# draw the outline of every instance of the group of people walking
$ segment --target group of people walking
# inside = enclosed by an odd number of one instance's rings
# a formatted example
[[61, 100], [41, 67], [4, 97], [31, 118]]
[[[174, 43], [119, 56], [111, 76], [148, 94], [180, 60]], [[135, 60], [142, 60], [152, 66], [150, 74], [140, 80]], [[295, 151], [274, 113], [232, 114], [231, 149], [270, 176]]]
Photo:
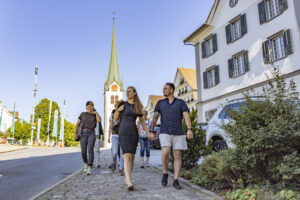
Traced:
[[[140, 158], [142, 163], [141, 168], [149, 164], [151, 140], [155, 140], [154, 129], [157, 123], [159, 116], [161, 117], [161, 122], [159, 138], [162, 149], [162, 161], [163, 173], [161, 182], [162, 186], [167, 186], [168, 182], [168, 168], [170, 151], [171, 147], [173, 148], [174, 160], [174, 179], [173, 186], [177, 189], [181, 189], [178, 179], [182, 161], [182, 150], [187, 150], [187, 143], [186, 139], [193, 139], [193, 134], [189, 114], [189, 110], [186, 104], [183, 100], [175, 98], [174, 94], [175, 88], [174, 84], [170, 83], [166, 83], [163, 89], [165, 99], [159, 101], [156, 106], [154, 116], [151, 122], [147, 117], [148, 113], [144, 110], [136, 89], [131, 86], [126, 89], [127, 102], [122, 100], [115, 103], [115, 108], [112, 113], [110, 119], [108, 143], [112, 143], [112, 164], [108, 167], [114, 171], [117, 167], [117, 158], [119, 154], [119, 171], [120, 175], [125, 174], [125, 183], [129, 191], [133, 190], [134, 186], [131, 178], [135, 156], [138, 144], [140, 141]], [[96, 138], [100, 141], [100, 134], [103, 133], [101, 125], [101, 118], [94, 108], [93, 102], [89, 101], [86, 104], [87, 112], [81, 113], [76, 124], [75, 139], [80, 141], [82, 157], [84, 164], [84, 171], [90, 176], [94, 158], [94, 150]], [[185, 119], [188, 129], [187, 133], [185, 134], [182, 123], [182, 118]], [[98, 160], [96, 166], [101, 167]], [[146, 150], [146, 160], [144, 157]], [[100, 132], [97, 137], [97, 131]], [[102, 134], [102, 140], [105, 139]]]

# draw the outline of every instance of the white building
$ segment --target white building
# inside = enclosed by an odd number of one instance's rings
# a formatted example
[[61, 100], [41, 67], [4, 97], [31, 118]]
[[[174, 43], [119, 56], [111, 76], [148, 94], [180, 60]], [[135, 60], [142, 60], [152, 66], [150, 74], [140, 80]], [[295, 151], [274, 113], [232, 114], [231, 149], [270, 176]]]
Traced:
[[123, 82], [122, 82], [120, 78], [118, 65], [117, 58], [116, 44], [115, 35], [115, 20], [113, 24], [112, 45], [110, 63], [109, 71], [108, 74], [107, 79], [105, 82], [104, 97], [105, 95], [105, 106], [104, 127], [104, 147], [108, 147], [112, 145], [110, 144], [109, 144], [107, 140], [108, 136], [109, 123], [109, 119], [113, 109], [114, 109], [114, 104], [119, 100], [124, 98]]
[[197, 97], [197, 86], [196, 69], [194, 68], [178, 68], [173, 82], [175, 86], [175, 97], [182, 99], [185, 101], [191, 112], [192, 109], [196, 109]]
[[[147, 104], [144, 109], [145, 110], [148, 112], [148, 117], [151, 121], [154, 115], [154, 113], [155, 107], [159, 100], [166, 98], [164, 96], [154, 95], [149, 95], [148, 99]], [[160, 124], [159, 122], [158, 124]]]
[[6, 107], [2, 105], [1, 100], [0, 102], [0, 132], [4, 133], [6, 132], [8, 128], [10, 128], [12, 124], [13, 116], [6, 108]]
[[300, 0], [295, 0], [215, 0], [210, 13], [205, 23], [184, 40], [184, 44], [192, 44], [195, 48], [197, 75], [198, 101], [197, 103], [199, 122], [207, 122], [210, 118], [219, 104], [229, 100], [241, 97], [243, 92], [249, 89], [261, 90], [261, 87], [267, 84], [267, 73], [270, 77], [270, 70], [272, 67], [269, 60], [273, 59], [274, 63], [285, 76], [287, 81], [293, 78], [294, 82], [295, 80], [298, 92], [300, 88], [300, 39], [299, 31], [300, 23]]

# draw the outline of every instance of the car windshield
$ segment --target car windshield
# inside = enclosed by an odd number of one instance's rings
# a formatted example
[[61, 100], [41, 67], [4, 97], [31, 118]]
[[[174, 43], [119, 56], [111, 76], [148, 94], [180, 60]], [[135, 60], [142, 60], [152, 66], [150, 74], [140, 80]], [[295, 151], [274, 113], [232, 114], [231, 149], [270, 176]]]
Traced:
[[246, 107], [246, 106], [245, 102], [241, 102], [237, 103], [231, 104], [225, 106], [223, 110], [221, 112], [219, 116], [220, 119], [231, 119], [230, 114], [231, 114], [233, 110], [237, 112], [240, 112], [241, 111], [241, 107]]

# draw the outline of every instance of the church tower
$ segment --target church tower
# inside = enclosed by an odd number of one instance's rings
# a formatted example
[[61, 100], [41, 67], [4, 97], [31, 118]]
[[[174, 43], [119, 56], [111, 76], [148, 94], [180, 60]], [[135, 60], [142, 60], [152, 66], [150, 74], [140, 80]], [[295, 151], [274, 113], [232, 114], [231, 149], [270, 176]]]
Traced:
[[104, 143], [104, 147], [110, 147], [111, 143], [109, 144], [107, 140], [108, 138], [109, 118], [113, 109], [114, 109], [114, 103], [120, 99], [124, 99], [124, 95], [123, 84], [120, 78], [119, 70], [118, 66], [117, 57], [116, 43], [115, 34], [115, 18], [113, 18], [113, 26], [112, 41], [111, 54], [109, 70], [108, 74], [107, 79], [105, 82], [104, 94], [105, 102], [105, 118], [104, 116], [105, 122], [104, 128], [105, 130], [104, 135], [105, 139]]

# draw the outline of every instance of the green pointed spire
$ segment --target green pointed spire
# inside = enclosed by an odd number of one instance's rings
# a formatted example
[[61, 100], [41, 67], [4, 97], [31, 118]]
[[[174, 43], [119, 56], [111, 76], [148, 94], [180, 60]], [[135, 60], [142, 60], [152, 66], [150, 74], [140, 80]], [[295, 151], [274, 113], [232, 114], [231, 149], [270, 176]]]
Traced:
[[118, 65], [117, 56], [116, 44], [115, 33], [115, 18], [113, 18], [113, 25], [112, 42], [111, 55], [109, 71], [107, 79], [105, 83], [105, 90], [107, 91], [109, 90], [109, 86], [115, 81], [120, 87], [120, 90], [123, 91], [123, 84], [120, 78]]

